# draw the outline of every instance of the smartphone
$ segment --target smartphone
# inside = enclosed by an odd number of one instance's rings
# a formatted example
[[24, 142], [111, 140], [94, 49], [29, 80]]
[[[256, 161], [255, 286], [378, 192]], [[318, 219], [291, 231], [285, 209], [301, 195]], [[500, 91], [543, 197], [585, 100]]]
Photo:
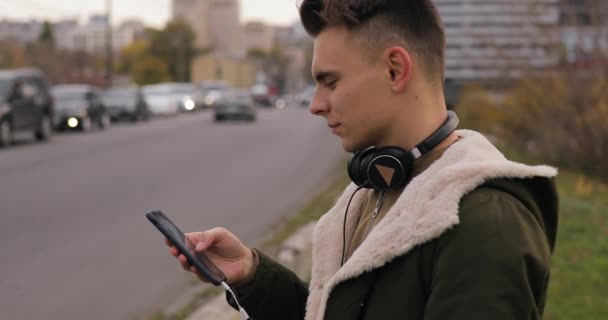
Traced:
[[222, 282], [226, 281], [226, 277], [222, 271], [218, 268], [203, 254], [195, 251], [195, 246], [176, 225], [171, 222], [159, 209], [145, 213], [147, 218], [178, 250], [181, 254], [185, 256], [190, 264], [195, 267], [200, 274], [201, 274], [215, 286], [219, 286]]

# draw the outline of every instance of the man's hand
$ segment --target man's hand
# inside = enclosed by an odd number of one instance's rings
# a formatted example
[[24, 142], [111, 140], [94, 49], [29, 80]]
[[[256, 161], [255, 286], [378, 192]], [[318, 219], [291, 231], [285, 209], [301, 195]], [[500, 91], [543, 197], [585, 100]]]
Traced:
[[[237, 237], [227, 230], [223, 228], [215, 228], [207, 231], [189, 233], [185, 235], [195, 246], [196, 251], [204, 254], [226, 275], [228, 284], [243, 284], [252, 279], [255, 271], [254, 256], [252, 250], [244, 245]], [[180, 254], [178, 250], [167, 240], [164, 242], [169, 246], [171, 255], [177, 258], [181, 264], [183, 269], [195, 273], [200, 280], [208, 283], [209, 281], [192, 266], [188, 262], [186, 257]]]

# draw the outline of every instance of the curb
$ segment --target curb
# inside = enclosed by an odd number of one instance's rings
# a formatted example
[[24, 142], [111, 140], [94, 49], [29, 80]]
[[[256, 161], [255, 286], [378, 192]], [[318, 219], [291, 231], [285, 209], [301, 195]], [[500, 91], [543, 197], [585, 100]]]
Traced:
[[[280, 246], [276, 259], [280, 263], [293, 271], [303, 280], [308, 282], [310, 277], [312, 262], [312, 233], [316, 222], [311, 222], [301, 227]], [[207, 304], [200, 307], [185, 319], [188, 320], [207, 320], [211, 319], [218, 320], [238, 320], [242, 318], [239, 313], [227, 304], [224, 292], [211, 299]]]

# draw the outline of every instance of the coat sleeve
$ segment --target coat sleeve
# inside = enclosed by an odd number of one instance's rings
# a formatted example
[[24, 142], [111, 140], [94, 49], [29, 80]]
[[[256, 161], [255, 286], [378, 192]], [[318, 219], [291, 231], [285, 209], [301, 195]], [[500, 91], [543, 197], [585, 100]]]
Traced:
[[431, 288], [425, 309], [425, 320], [468, 319], [541, 319], [545, 301], [549, 275], [549, 260], [551, 251], [537, 213], [530, 211], [518, 199], [503, 191], [490, 188], [479, 188], [463, 198], [460, 204], [460, 223], [453, 229], [443, 235], [438, 239], [433, 255]]
[[[264, 255], [257, 251], [259, 255], [260, 261], [253, 280], [244, 287], [235, 290], [240, 303], [254, 320], [276, 319], [291, 320], [299, 320], [304, 319], [307, 299], [308, 295], [308, 288], [306, 284], [298, 278], [296, 274]], [[228, 294], [227, 299], [229, 304], [236, 309], [236, 304]]]

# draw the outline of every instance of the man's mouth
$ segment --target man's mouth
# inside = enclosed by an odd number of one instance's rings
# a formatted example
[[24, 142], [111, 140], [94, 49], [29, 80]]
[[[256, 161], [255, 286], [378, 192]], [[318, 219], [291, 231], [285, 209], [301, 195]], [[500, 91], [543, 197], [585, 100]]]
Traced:
[[342, 125], [339, 123], [328, 123], [328, 126], [331, 130], [333, 134], [338, 135], [337, 130], [338, 132], [338, 128]]

